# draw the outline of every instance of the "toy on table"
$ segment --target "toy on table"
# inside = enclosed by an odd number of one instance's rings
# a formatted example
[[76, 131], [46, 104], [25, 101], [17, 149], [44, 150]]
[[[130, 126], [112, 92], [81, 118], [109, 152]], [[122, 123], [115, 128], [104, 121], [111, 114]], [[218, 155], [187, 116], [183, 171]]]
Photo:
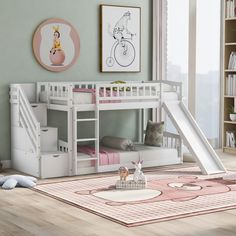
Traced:
[[0, 179], [0, 187], [1, 185], [3, 189], [12, 189], [16, 187], [17, 186], [21, 187], [30, 188], [36, 186], [37, 179], [33, 177], [29, 176], [17, 175], [12, 175], [8, 176], [1, 176]]

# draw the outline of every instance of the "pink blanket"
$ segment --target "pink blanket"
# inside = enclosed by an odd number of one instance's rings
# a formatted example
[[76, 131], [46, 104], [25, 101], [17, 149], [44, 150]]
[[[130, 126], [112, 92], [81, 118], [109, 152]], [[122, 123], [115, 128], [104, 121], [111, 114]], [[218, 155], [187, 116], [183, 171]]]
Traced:
[[[96, 103], [96, 91], [95, 89], [81, 88], [75, 88], [74, 87], [73, 92], [84, 92], [91, 93], [92, 95], [92, 103]], [[102, 89], [100, 89], [99, 93], [100, 97], [111, 97], [111, 93], [110, 90], [105, 90], [105, 96], [104, 94], [104, 90]], [[118, 103], [122, 101], [119, 100], [102, 100], [104, 101], [100, 101], [100, 103]], [[112, 97], [115, 96], [113, 97], [117, 96], [117, 92], [115, 91], [113, 91]]]
[[[103, 149], [105, 148], [100, 148], [99, 153], [99, 164], [102, 165], [106, 165], [119, 164], [120, 162], [120, 157], [118, 152], [113, 152]], [[79, 146], [78, 149], [78, 151], [89, 155], [92, 157], [95, 157], [95, 148], [88, 146]], [[95, 161], [92, 161], [92, 165], [94, 166], [95, 165]]]

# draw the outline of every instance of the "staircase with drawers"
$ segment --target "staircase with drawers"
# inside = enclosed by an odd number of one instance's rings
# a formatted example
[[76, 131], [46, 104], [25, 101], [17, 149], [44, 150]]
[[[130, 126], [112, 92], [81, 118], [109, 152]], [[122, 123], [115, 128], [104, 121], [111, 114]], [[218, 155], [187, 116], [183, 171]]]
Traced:
[[47, 103], [30, 103], [26, 95], [20, 85], [12, 85], [10, 89], [11, 115], [11, 148], [12, 164], [13, 168], [34, 176], [42, 178], [48, 178], [65, 176], [69, 176], [69, 162], [68, 153], [62, 152], [58, 150], [58, 128], [54, 127], [47, 127]]

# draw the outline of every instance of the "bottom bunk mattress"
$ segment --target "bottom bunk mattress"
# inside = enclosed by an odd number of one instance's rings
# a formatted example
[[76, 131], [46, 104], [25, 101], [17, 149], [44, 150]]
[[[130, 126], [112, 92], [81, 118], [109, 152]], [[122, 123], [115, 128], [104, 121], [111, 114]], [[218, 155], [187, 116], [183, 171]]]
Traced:
[[[98, 172], [114, 171], [118, 170], [120, 166], [125, 166], [130, 169], [134, 168], [132, 161], [136, 161], [143, 160], [142, 167], [152, 167], [165, 165], [178, 164], [182, 162], [181, 158], [178, 155], [177, 149], [172, 148], [158, 147], [149, 146], [141, 144], [137, 144], [139, 145], [135, 145], [135, 151], [126, 151], [120, 150], [104, 147], [100, 147], [101, 152], [100, 152], [100, 164], [98, 170]], [[95, 165], [95, 161], [93, 160], [83, 161], [79, 161], [80, 159], [91, 158], [94, 156], [87, 154], [78, 151], [78, 174], [93, 173], [97, 171]], [[103, 155], [105, 151], [110, 154], [108, 154], [108, 161], [101, 160], [102, 159], [107, 157]]]

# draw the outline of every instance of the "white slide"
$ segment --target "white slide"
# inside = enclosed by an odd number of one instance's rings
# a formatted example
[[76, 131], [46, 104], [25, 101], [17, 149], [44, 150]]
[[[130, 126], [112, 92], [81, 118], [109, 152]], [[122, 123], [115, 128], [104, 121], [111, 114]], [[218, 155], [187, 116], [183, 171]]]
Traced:
[[213, 174], [226, 172], [226, 170], [218, 156], [214, 150], [211, 146], [194, 119], [190, 113], [182, 102], [178, 101], [179, 102], [163, 102], [163, 107], [181, 136], [185, 142], [189, 150], [193, 155], [202, 171], [203, 174]]

